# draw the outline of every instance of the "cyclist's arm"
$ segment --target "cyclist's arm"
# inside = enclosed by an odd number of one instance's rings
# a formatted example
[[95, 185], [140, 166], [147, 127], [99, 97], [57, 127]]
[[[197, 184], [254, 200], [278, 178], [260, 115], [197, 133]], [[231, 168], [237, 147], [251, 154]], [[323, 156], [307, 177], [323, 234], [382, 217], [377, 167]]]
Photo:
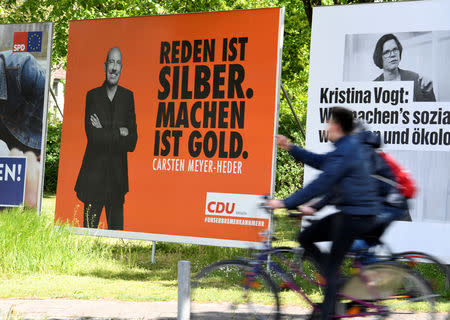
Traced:
[[316, 197], [330, 193], [333, 187], [343, 176], [346, 172], [348, 167], [352, 165], [352, 161], [346, 157], [340, 152], [333, 152], [327, 157], [327, 161], [323, 163], [322, 167], [323, 171], [318, 177], [304, 188], [299, 190], [284, 200], [284, 204], [287, 209], [294, 209], [299, 205], [303, 204]]
[[317, 154], [306, 150], [300, 147], [293, 145], [289, 148], [289, 152], [294, 159], [301, 162], [306, 164], [316, 169], [321, 169], [322, 166], [326, 157], [326, 155], [322, 154]]
[[334, 196], [333, 194], [329, 193], [321, 198], [321, 199], [310, 206], [311, 207], [318, 211], [320, 210], [331, 202]]

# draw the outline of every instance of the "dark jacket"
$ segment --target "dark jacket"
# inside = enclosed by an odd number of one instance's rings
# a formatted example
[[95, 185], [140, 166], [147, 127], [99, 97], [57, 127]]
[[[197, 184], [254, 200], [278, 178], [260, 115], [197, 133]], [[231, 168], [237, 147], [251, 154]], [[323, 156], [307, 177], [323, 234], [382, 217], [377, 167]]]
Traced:
[[[108, 99], [105, 83], [102, 86], [89, 91], [86, 96], [85, 127], [87, 142], [86, 150], [75, 187], [79, 199], [84, 202], [101, 201], [122, 201], [125, 194], [129, 191], [127, 153], [134, 151], [137, 141], [137, 131], [133, 93], [129, 90], [119, 86], [112, 102]], [[97, 115], [103, 128], [95, 128], [91, 123], [90, 117], [93, 113]], [[120, 127], [125, 127], [129, 130], [127, 136], [120, 136]]]
[[[420, 87], [419, 79], [419, 75], [416, 73], [411, 71], [405, 70], [399, 69], [401, 81], [413, 81], [414, 83], [414, 96], [413, 100], [416, 101], [429, 101], [433, 102], [436, 101], [436, 100], [433, 89], [429, 90], [424, 89], [423, 91]], [[385, 81], [384, 78], [384, 74], [379, 75], [374, 81]]]
[[339, 201], [335, 203], [337, 209], [347, 214], [368, 215], [374, 215], [378, 214], [379, 208], [379, 203], [373, 183], [370, 177], [370, 173], [367, 159], [365, 159], [366, 153], [356, 137], [352, 135], [348, 135], [341, 138], [335, 142], [335, 150], [325, 154], [316, 154], [295, 146], [290, 150], [290, 154], [297, 160], [322, 171], [320, 175], [303, 189], [300, 189], [295, 193], [283, 201], [287, 209], [292, 209], [317, 197], [334, 193], [335, 188], [341, 190]]
[[[381, 140], [379, 135], [370, 131], [365, 130], [355, 134], [367, 154], [366, 158], [369, 162], [371, 171], [371, 177], [375, 185], [378, 196], [383, 206], [381, 210], [384, 211], [388, 207], [399, 208], [397, 209], [407, 210], [408, 206], [406, 198], [400, 194], [397, 188], [392, 185], [395, 184], [395, 179], [389, 166], [376, 150], [381, 147]], [[325, 206], [339, 203], [341, 194], [341, 190], [337, 188], [334, 188], [333, 193], [329, 193], [311, 206], [317, 210], [319, 210]]]

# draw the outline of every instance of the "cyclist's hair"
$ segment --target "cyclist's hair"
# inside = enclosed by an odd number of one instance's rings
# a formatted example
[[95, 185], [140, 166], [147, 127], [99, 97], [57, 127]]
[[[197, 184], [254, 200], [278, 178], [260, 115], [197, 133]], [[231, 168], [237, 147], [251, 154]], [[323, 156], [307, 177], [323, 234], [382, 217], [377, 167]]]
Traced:
[[338, 124], [339, 124], [342, 130], [345, 134], [349, 134], [353, 131], [354, 127], [354, 123], [353, 114], [351, 110], [341, 107], [333, 107], [331, 111], [331, 119]]
[[376, 66], [377, 66], [381, 69], [383, 68], [383, 64], [382, 57], [384, 43], [390, 40], [394, 40], [399, 50], [399, 56], [401, 60], [402, 54], [402, 50], [403, 50], [402, 46], [400, 42], [396, 36], [392, 34], [385, 34], [377, 41], [373, 55], [373, 60]]

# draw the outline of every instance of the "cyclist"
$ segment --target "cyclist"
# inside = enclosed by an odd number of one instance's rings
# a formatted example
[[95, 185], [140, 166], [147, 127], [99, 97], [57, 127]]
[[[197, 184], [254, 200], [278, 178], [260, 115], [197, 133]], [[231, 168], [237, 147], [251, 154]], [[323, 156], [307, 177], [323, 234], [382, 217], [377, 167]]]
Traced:
[[[376, 150], [381, 146], [381, 140], [379, 135], [370, 131], [367, 131], [361, 123], [357, 123], [354, 133], [365, 148], [370, 165], [371, 175], [374, 181], [378, 195], [382, 201], [380, 214], [376, 217], [374, 229], [366, 239], [361, 239], [355, 240], [350, 250], [355, 251], [367, 249], [378, 243], [378, 240], [392, 221], [396, 220], [411, 221], [408, 209], [407, 199], [399, 191], [395, 185], [395, 179], [389, 166]], [[339, 196], [339, 190], [335, 190], [335, 194], [329, 194], [313, 204], [309, 207], [303, 206], [302, 210], [311, 214], [330, 204], [334, 204]], [[371, 263], [376, 261], [372, 253], [365, 253], [366, 258], [362, 262], [366, 264]]]
[[[325, 294], [321, 309], [320, 320], [329, 320], [333, 315], [336, 296], [338, 270], [347, 252], [355, 239], [361, 238], [365, 234], [372, 230], [376, 216], [379, 211], [379, 201], [374, 183], [370, 177], [370, 167], [364, 147], [352, 132], [354, 127], [352, 111], [341, 107], [334, 107], [331, 111], [331, 118], [328, 124], [328, 138], [334, 144], [335, 150], [325, 154], [318, 154], [310, 152], [292, 144], [285, 136], [277, 136], [277, 142], [279, 147], [288, 151], [297, 160], [322, 171], [316, 179], [284, 200], [270, 200], [265, 204], [272, 209], [282, 208], [293, 209], [317, 197], [333, 194], [336, 189], [340, 191], [335, 203], [338, 212], [316, 221], [300, 233], [299, 240], [306, 252], [320, 263], [326, 282]], [[330, 254], [322, 254], [314, 242], [332, 241]]]

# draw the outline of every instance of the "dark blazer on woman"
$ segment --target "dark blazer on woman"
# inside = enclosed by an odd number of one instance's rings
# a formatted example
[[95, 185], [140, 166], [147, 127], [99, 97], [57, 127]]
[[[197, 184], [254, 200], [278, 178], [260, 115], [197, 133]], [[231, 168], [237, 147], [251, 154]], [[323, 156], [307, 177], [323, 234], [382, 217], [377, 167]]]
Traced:
[[[419, 79], [419, 75], [417, 73], [407, 70], [403, 70], [399, 68], [400, 75], [401, 81], [413, 81], [414, 83], [414, 96], [413, 101], [428, 101], [435, 102], [436, 100], [433, 89], [429, 90], [422, 90], [420, 87]], [[384, 76], [382, 73], [381, 75], [377, 77], [374, 81], [386, 81], [384, 80]]]

